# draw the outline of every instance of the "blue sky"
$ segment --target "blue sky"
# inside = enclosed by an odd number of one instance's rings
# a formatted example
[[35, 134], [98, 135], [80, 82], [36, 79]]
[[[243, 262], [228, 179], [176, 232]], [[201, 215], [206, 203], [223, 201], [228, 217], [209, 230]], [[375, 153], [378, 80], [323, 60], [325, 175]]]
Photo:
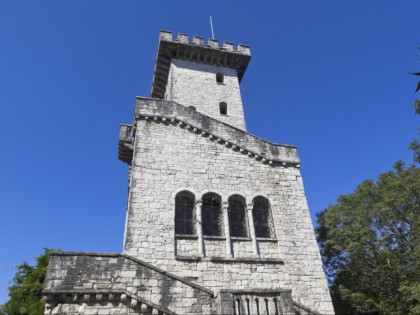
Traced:
[[249, 132], [273, 142], [297, 145], [302, 163], [302, 173], [312, 217], [337, 199], [340, 194], [351, 193], [357, 184], [390, 169], [396, 160], [411, 161], [411, 152], [407, 150], [408, 143], [415, 138], [418, 118], [414, 117], [412, 107], [417, 80], [407, 72], [420, 70], [420, 33], [419, 0], [395, 1], [388, 0], [352, 1], [181, 1], [7, 1], [0, 1], [0, 212], [0, 303], [7, 301], [7, 288], [13, 276], [16, 265], [42, 253], [43, 247], [67, 250], [121, 252], [127, 188], [127, 166], [117, 159], [119, 123], [132, 123], [135, 96], [149, 96], [159, 31], [163, 29], [210, 38], [209, 16], [212, 15], [217, 40], [251, 45], [252, 59], [241, 85], [245, 113]]

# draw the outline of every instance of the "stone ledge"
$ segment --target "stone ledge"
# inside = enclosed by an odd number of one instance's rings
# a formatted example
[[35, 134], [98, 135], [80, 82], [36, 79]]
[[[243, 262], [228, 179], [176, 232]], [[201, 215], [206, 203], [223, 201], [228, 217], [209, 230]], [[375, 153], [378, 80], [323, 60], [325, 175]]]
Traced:
[[178, 239], [198, 239], [198, 236], [196, 235], [179, 234], [178, 234], [175, 234], [175, 238]]
[[252, 241], [252, 239], [248, 237], [232, 237], [231, 235], [231, 241]]
[[202, 260], [202, 257], [198, 256], [175, 256], [175, 259], [178, 260], [183, 261], [198, 262]]
[[226, 239], [226, 237], [224, 236], [217, 236], [205, 235], [204, 234], [203, 239], [208, 240], [216, 240], [225, 241]]
[[277, 243], [278, 241], [277, 239], [267, 238], [258, 238], [257, 236], [257, 241], [260, 242], [270, 242]]
[[244, 263], [265, 264], [275, 264], [284, 265], [284, 261], [279, 259], [273, 258], [262, 258], [248, 257], [250, 258], [242, 257], [231, 258], [219, 257], [210, 257], [210, 261], [217, 263], [219, 262], [221, 263], [225, 262], [238, 263]]
[[241, 294], [266, 294], [285, 293], [290, 293], [293, 291], [290, 289], [279, 289], [281, 288], [277, 289], [230, 289], [224, 289], [220, 290], [220, 293], [224, 293]]
[[176, 261], [177, 260], [189, 262], [200, 262], [229, 263], [241, 263], [264, 264], [275, 264], [284, 265], [284, 261], [280, 259], [272, 258], [268, 258], [246, 257], [235, 257], [231, 258], [225, 257], [212, 257], [190, 256], [175, 256]]

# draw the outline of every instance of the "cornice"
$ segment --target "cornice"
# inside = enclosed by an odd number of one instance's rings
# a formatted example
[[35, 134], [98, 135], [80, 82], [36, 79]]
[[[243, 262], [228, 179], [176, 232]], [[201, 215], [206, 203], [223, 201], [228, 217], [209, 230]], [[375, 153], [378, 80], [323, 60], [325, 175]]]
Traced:
[[[263, 163], [272, 166], [295, 167], [300, 168], [300, 163], [296, 146], [280, 144], [274, 144], [240, 129], [217, 120], [172, 101], [167, 101], [148, 98], [137, 97], [135, 111], [135, 121], [144, 120], [149, 122], [162, 123], [174, 125], [206, 138]], [[135, 135], [135, 129], [132, 134]]]
[[173, 58], [191, 61], [198, 63], [207, 64], [231, 68], [237, 71], [239, 82], [241, 81], [243, 76], [250, 61], [251, 55], [249, 46], [239, 44], [235, 50], [233, 43], [229, 42], [224, 42], [221, 48], [218, 40], [210, 39], [205, 44], [202, 37], [196, 36], [190, 42], [188, 35], [179, 33], [177, 38], [174, 38], [172, 32], [166, 31], [161, 31], [159, 37], [159, 42], [152, 84], [151, 97], [160, 99], [164, 98], [171, 61]]

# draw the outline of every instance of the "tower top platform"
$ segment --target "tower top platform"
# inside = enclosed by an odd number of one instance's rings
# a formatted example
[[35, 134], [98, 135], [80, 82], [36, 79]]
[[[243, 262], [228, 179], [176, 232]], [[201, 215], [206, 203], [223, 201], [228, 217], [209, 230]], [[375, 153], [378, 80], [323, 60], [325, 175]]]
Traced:
[[240, 83], [248, 65], [251, 57], [250, 46], [239, 44], [235, 50], [234, 44], [230, 42], [224, 42], [221, 47], [217, 39], [210, 39], [205, 43], [203, 37], [196, 36], [190, 41], [188, 35], [179, 33], [177, 38], [173, 38], [173, 33], [168, 31], [161, 31], [159, 37], [159, 42], [156, 60], [151, 93], [150, 97], [162, 99], [164, 98], [172, 58], [181, 59], [199, 63], [231, 68], [235, 69]]

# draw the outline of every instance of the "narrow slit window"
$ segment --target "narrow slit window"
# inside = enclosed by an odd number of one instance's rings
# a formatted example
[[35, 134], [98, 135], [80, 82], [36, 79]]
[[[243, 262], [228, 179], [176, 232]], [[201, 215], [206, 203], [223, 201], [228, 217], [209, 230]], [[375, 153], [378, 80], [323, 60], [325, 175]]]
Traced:
[[194, 196], [192, 193], [184, 191], [185, 192], [178, 193], [176, 197], [175, 204], [175, 234], [188, 235], [195, 235], [194, 214], [194, 207], [195, 201]]
[[222, 115], [227, 115], [227, 103], [225, 102], [221, 102], [219, 103], [220, 113]]
[[202, 223], [203, 235], [208, 236], [223, 236], [222, 222], [221, 199], [217, 194], [212, 193], [208, 193], [203, 196], [202, 201]]
[[216, 73], [216, 79], [217, 83], [223, 84], [224, 82], [224, 74], [222, 73]]
[[271, 216], [269, 203], [267, 199], [263, 197], [259, 196], [259, 197], [254, 198], [253, 207], [253, 215], [255, 230], [256, 237], [263, 238], [273, 238], [274, 236], [272, 225], [272, 220]]
[[245, 203], [245, 199], [240, 196], [233, 196], [229, 198], [229, 205], [228, 209], [230, 233], [232, 237], [248, 237], [247, 231], [246, 208]]

